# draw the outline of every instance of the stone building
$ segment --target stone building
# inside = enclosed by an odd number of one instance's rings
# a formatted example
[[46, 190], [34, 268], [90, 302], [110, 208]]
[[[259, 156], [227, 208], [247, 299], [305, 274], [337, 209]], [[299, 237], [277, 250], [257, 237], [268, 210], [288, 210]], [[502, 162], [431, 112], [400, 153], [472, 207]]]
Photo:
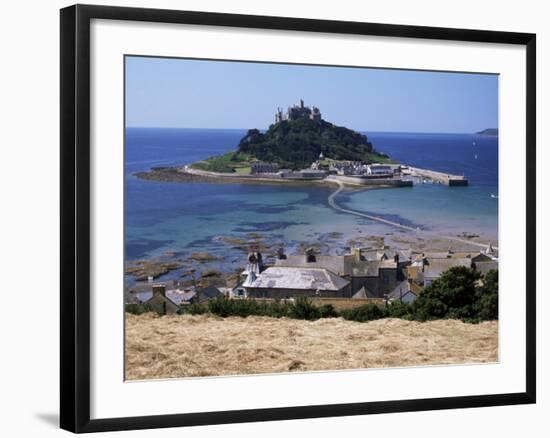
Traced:
[[278, 108], [275, 117], [275, 123], [281, 122], [285, 120], [296, 120], [300, 118], [307, 118], [311, 120], [317, 121], [321, 121], [321, 113], [319, 108], [314, 106], [309, 107], [304, 105], [304, 101], [300, 98], [299, 104], [296, 104], [288, 108], [286, 112], [283, 112], [282, 108]]
[[349, 296], [349, 282], [341, 277], [323, 268], [279, 267], [277, 266], [268, 268], [259, 275], [249, 275], [242, 286], [247, 291], [247, 297], [256, 298], [264, 298], [281, 299], [301, 297], [344, 297]]
[[449, 249], [447, 252], [431, 252], [419, 254], [412, 260], [411, 264], [407, 269], [407, 278], [424, 287], [429, 285], [435, 280], [441, 276], [441, 274], [451, 268], [460, 266], [475, 269], [483, 275], [490, 270], [498, 270], [498, 259], [492, 255], [481, 252], [455, 252]]
[[353, 255], [349, 254], [340, 256], [322, 255], [317, 254], [313, 248], [307, 248], [304, 252], [304, 254], [294, 255], [286, 255], [283, 250], [279, 250], [275, 266], [286, 267], [311, 268], [316, 268], [325, 269], [341, 277], [348, 278], [351, 274]]
[[324, 269], [336, 275], [349, 282], [349, 286], [344, 291], [344, 297], [351, 297], [363, 288], [367, 298], [382, 297], [391, 293], [397, 285], [407, 278], [405, 270], [410, 263], [410, 251], [392, 251], [384, 248], [362, 250], [358, 248], [353, 249], [350, 254], [336, 256], [332, 255], [318, 255], [311, 249], [307, 249], [303, 255], [285, 255], [280, 253], [274, 266], [305, 268], [315, 268]]
[[263, 162], [257, 161], [259, 162], [255, 162], [251, 163], [251, 174], [273, 173], [277, 173], [279, 170], [277, 163], [267, 162]]
[[403, 282], [399, 283], [396, 287], [388, 296], [388, 301], [393, 301], [398, 300], [404, 303], [412, 303], [418, 296], [422, 290], [421, 286], [420, 286], [413, 282], [408, 280], [404, 280]]
[[178, 312], [183, 301], [183, 294], [173, 294], [167, 295], [165, 284], [156, 284], [152, 286], [151, 296], [147, 298], [142, 294], [141, 298], [145, 304], [149, 305], [157, 312], [163, 314], [173, 314]]
[[396, 286], [406, 279], [406, 267], [411, 263], [410, 252], [400, 251], [392, 251], [385, 247], [382, 248], [362, 250], [358, 248], [352, 250], [353, 257], [351, 274], [352, 290], [355, 291], [364, 288], [365, 292], [368, 297], [384, 297], [392, 293]]
[[353, 248], [350, 254], [340, 255], [319, 255], [313, 248], [309, 248], [299, 255], [286, 255], [282, 249], [278, 250], [274, 266], [264, 267], [261, 263], [261, 253], [249, 253], [249, 261], [244, 272], [244, 282], [239, 286], [240, 296], [267, 298], [290, 298], [298, 296], [318, 296], [352, 298], [384, 298], [390, 300], [398, 299], [405, 302], [413, 302], [420, 293], [422, 288], [430, 284], [447, 270], [455, 266], [471, 267], [478, 270], [483, 274], [498, 267], [498, 262], [491, 256], [483, 253], [467, 252], [438, 252], [423, 254], [413, 254], [411, 250], [391, 249], [386, 246], [376, 248]]
[[135, 292], [131, 294], [132, 298], [131, 303], [146, 304], [150, 306], [155, 311], [162, 314], [173, 314], [178, 312], [184, 306], [194, 303], [200, 303], [214, 299], [223, 295], [219, 289], [213, 286], [196, 290], [193, 287], [185, 290], [177, 289], [167, 289], [165, 284], [154, 284], [150, 291], [145, 291]]
[[392, 167], [388, 165], [374, 164], [373, 165], [369, 165], [366, 170], [366, 174], [370, 176], [389, 177], [393, 176], [394, 171]]

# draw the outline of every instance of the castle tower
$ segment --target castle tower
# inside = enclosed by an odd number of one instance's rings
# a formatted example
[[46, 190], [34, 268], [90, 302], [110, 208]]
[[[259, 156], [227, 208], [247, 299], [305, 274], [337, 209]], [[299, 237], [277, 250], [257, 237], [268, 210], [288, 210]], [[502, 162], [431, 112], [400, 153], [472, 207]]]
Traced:
[[283, 119], [283, 113], [282, 108], [278, 107], [275, 116], [275, 123], [278, 123], [282, 121]]
[[285, 120], [295, 120], [301, 118], [308, 118], [317, 122], [321, 122], [321, 113], [318, 107], [312, 106], [305, 106], [303, 99], [300, 99], [298, 103], [288, 107], [284, 113], [282, 108], [277, 108], [277, 111], [275, 115], [275, 123], [281, 122]]

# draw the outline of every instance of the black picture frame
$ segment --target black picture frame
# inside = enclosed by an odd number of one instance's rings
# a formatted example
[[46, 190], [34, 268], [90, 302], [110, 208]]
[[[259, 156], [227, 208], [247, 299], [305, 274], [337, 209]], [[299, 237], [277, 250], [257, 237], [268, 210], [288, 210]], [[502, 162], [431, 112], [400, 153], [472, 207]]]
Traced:
[[[536, 399], [536, 267], [536, 185], [536, 34], [504, 32], [309, 19], [102, 6], [76, 5], [60, 10], [60, 60], [61, 216], [60, 364], [60, 427], [76, 433], [153, 428], [359, 415], [379, 413], [449, 409], [535, 403]], [[526, 152], [527, 156], [526, 299], [526, 392], [343, 404], [319, 405], [233, 411], [208, 412], [117, 418], [90, 419], [90, 178], [90, 23], [91, 19], [124, 20], [163, 23], [173, 23], [329, 33], [512, 44], [526, 46]]]

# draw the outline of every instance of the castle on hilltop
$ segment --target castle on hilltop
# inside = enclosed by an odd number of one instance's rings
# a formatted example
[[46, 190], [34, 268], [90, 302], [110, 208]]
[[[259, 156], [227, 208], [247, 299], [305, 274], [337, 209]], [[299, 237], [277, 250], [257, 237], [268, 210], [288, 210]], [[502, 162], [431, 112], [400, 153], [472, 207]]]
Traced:
[[284, 120], [295, 120], [301, 118], [308, 118], [315, 121], [321, 121], [321, 113], [318, 107], [313, 106], [309, 107], [304, 105], [304, 101], [300, 98], [299, 104], [296, 104], [288, 108], [285, 114], [282, 109], [283, 108], [278, 108], [275, 117], [275, 123], [278, 123]]

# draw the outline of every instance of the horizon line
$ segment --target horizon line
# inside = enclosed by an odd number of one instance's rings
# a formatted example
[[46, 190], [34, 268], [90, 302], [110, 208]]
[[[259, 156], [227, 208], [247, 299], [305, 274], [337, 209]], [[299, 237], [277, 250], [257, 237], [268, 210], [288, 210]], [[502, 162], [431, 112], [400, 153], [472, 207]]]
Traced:
[[[488, 129], [499, 129], [491, 127], [481, 129], [478, 131], [462, 131], [458, 132], [456, 131], [452, 132], [446, 131], [396, 131], [378, 130], [356, 129], [352, 129], [357, 132], [378, 133], [407, 134], [476, 134], [481, 131]], [[257, 129], [263, 131], [267, 130], [269, 128], [231, 128], [197, 127], [166, 126], [126, 126], [125, 129], [183, 129], [206, 130], [232, 130], [247, 131], [250, 129]]]

